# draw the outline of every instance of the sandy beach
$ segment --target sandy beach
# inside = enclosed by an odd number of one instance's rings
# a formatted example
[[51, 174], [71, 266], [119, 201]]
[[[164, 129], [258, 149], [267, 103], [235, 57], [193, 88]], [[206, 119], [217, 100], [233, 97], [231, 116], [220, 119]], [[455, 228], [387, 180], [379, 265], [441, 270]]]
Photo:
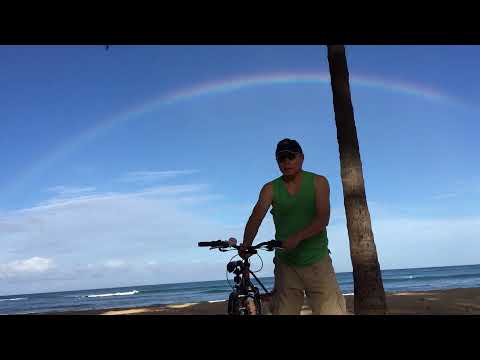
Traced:
[[[423, 292], [407, 292], [387, 293], [388, 315], [467, 315], [480, 314], [480, 288], [463, 288], [459, 289], [438, 290]], [[193, 303], [169, 305], [161, 305], [138, 308], [120, 309], [112, 309], [81, 311], [73, 311], [50, 313], [48, 314], [73, 315], [222, 315], [226, 314], [227, 302], [225, 301], [210, 303]], [[353, 315], [353, 295], [345, 295], [348, 313]], [[302, 310], [302, 315], [310, 315], [311, 311], [307, 303]]]

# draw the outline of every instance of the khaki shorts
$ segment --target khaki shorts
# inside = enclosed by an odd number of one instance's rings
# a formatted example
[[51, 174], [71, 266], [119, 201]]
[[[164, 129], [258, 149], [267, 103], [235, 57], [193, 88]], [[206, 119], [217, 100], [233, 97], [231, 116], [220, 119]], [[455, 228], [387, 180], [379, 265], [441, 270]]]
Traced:
[[274, 260], [275, 268], [274, 272], [275, 278], [275, 282], [272, 301], [270, 308], [273, 315], [299, 315], [305, 300], [305, 295], [314, 315], [346, 315], [346, 309], [345, 300], [338, 285], [331, 258], [328, 254], [318, 262], [306, 267], [297, 267], [284, 264], [275, 257]]

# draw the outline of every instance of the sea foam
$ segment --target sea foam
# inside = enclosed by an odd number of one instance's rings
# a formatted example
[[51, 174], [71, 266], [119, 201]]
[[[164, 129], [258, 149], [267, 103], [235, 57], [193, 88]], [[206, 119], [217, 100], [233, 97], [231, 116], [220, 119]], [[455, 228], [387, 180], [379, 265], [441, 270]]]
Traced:
[[14, 301], [25, 300], [28, 298], [10, 298], [8, 299], [0, 299], [0, 302], [5, 301]]
[[85, 296], [85, 297], [90, 298], [104, 297], [119, 296], [123, 296], [134, 295], [139, 293], [140, 292], [136, 290], [132, 290], [134, 291], [124, 292], [111, 293], [101, 294], [94, 294]]

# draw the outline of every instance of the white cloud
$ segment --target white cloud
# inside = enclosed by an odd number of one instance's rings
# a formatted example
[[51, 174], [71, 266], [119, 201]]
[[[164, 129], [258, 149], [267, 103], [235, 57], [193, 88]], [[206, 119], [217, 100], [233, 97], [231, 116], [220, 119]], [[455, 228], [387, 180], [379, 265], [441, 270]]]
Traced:
[[440, 200], [470, 196], [477, 196], [480, 192], [480, 178], [476, 177], [471, 177], [473, 178], [459, 180], [455, 181], [452, 185], [446, 187], [445, 192], [433, 195], [431, 200]]
[[130, 172], [118, 179], [116, 181], [139, 183], [150, 182], [172, 178], [182, 175], [188, 175], [193, 174], [198, 172], [198, 170], [172, 170], [170, 171], [140, 171]]
[[439, 194], [432, 197], [433, 200], [439, 200], [451, 198], [459, 196], [458, 195], [458, 193], [446, 193], [444, 194]]
[[[121, 193], [110, 192], [106, 193], [80, 196], [68, 198], [53, 198], [45, 201], [31, 208], [18, 211], [18, 213], [27, 212], [33, 212], [61, 207], [66, 207], [80, 205], [91, 204], [100, 202], [111, 201], [124, 200], [142, 197], [163, 196], [177, 196], [186, 193], [193, 193], [207, 190], [207, 185], [201, 184], [195, 184], [191, 185], [183, 185], [161, 186], [148, 188], [137, 192]], [[176, 200], [209, 199], [209, 196], [205, 195], [196, 195], [192, 197], [180, 197]]]
[[[219, 198], [219, 194], [212, 194], [207, 184], [159, 186], [135, 192], [93, 194], [64, 199], [54, 199], [32, 208], [10, 212], [0, 217], [0, 265], [0, 275], [5, 281], [0, 292], [7, 294], [92, 288], [220, 279], [225, 276], [225, 264], [235, 253], [221, 253], [197, 247], [197, 242], [232, 237], [242, 240], [245, 223], [254, 204], [235, 205], [230, 202], [220, 204], [211, 201]], [[462, 218], [425, 219], [398, 216], [398, 209], [375, 202], [369, 202], [373, 228], [381, 265], [385, 268], [449, 265], [477, 262], [477, 242], [480, 235], [480, 217]], [[336, 271], [351, 271], [348, 238], [343, 207], [332, 208], [332, 217], [328, 232]], [[257, 235], [256, 242], [273, 239], [275, 232], [272, 218], [268, 213]], [[258, 276], [273, 276], [272, 253], [261, 252], [265, 267]], [[224, 216], [235, 212], [235, 216]]]
[[75, 195], [83, 193], [87, 193], [95, 191], [97, 189], [94, 187], [79, 187], [59, 186], [54, 186], [56, 187], [51, 187], [47, 189], [47, 191], [56, 193], [60, 195]]
[[104, 265], [109, 268], [119, 268], [127, 266], [127, 263], [123, 260], [114, 259], [112, 260], [108, 260]]
[[33, 273], [43, 273], [53, 268], [53, 260], [48, 258], [44, 258], [36, 256], [31, 258], [23, 260], [17, 260], [10, 262], [6, 264], [0, 264], [0, 278], [10, 277], [14, 277], [18, 275]]
[[[210, 194], [208, 186], [200, 184], [188, 185], [159, 186], [135, 192], [87, 195], [64, 199], [54, 199], [30, 208], [9, 212], [0, 217], [0, 264], [9, 264], [19, 258], [28, 258], [38, 256], [55, 258], [56, 268], [54, 273], [43, 274], [44, 281], [12, 283], [0, 291], [11, 293], [37, 291], [42, 283], [45, 287], [43, 291], [60, 288], [60, 282], [66, 288], [91, 288], [116, 284], [128, 281], [132, 283], [143, 283], [148, 279], [153, 283], [167, 282], [179, 274], [169, 272], [164, 263], [175, 258], [188, 262], [189, 256], [198, 252], [197, 242], [214, 239], [229, 234], [220, 222], [206, 215], [203, 210], [208, 202], [219, 198], [219, 194]], [[4, 265], [2, 274], [7, 273]], [[206, 257], [210, 255], [201, 253]]]
[[[380, 263], [382, 268], [389, 269], [470, 264], [478, 264], [478, 247], [477, 243], [480, 236], [480, 217], [448, 218], [413, 218], [397, 216], [398, 217], [378, 218], [372, 217], [372, 227]], [[329, 226], [328, 231], [331, 249], [333, 253], [334, 262], [338, 267], [337, 271], [351, 271], [351, 266], [348, 234], [345, 222]]]

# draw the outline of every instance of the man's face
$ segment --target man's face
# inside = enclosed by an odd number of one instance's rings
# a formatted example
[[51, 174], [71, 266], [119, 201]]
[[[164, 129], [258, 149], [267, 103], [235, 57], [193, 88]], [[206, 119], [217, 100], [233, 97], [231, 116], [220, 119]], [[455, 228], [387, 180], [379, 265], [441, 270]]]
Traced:
[[289, 176], [296, 175], [301, 170], [303, 163], [304, 158], [303, 154], [298, 153], [286, 152], [281, 152], [277, 157], [277, 161], [279, 168], [283, 175]]

